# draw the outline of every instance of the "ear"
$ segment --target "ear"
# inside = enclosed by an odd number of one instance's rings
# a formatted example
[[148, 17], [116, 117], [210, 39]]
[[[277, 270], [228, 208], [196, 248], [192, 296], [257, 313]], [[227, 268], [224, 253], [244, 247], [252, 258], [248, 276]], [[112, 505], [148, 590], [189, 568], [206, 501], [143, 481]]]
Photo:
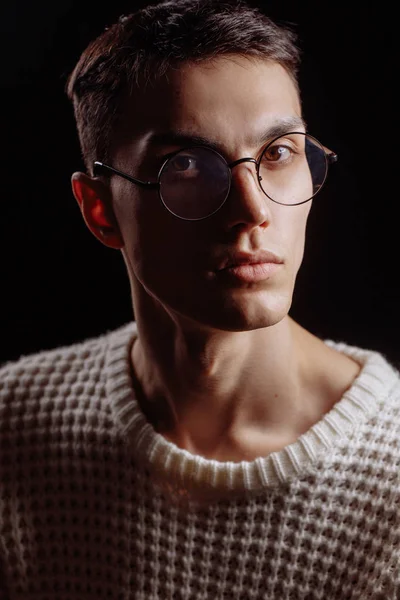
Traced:
[[112, 248], [118, 249], [122, 248], [124, 244], [112, 207], [110, 188], [99, 179], [87, 175], [81, 172], [75, 172], [71, 178], [71, 182], [73, 193], [79, 205], [84, 220], [88, 228], [97, 239], [105, 245]]

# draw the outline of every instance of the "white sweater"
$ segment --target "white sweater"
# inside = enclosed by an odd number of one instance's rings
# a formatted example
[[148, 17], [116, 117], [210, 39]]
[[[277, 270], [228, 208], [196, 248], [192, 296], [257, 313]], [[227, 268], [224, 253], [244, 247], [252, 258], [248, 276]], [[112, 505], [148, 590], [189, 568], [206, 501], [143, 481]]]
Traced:
[[134, 398], [128, 353], [136, 333], [135, 323], [129, 323], [116, 330], [73, 345], [26, 356], [1, 366], [0, 380], [0, 600], [400, 600], [400, 374], [381, 354], [329, 340], [324, 341], [364, 365], [357, 379], [343, 397], [317, 424], [286, 448], [250, 462], [233, 463], [205, 459], [178, 448], [152, 429]]

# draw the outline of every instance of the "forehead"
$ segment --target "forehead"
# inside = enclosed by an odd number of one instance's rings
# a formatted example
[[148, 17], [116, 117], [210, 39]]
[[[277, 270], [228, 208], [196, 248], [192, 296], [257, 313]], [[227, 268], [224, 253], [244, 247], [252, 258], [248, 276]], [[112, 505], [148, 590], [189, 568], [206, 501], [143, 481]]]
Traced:
[[223, 152], [232, 153], [246, 147], [250, 150], [260, 143], [260, 138], [270, 129], [271, 135], [282, 130], [303, 130], [300, 101], [296, 86], [287, 71], [279, 64], [263, 60], [248, 59], [236, 56], [220, 58], [196, 64], [184, 64], [178, 69], [169, 71], [163, 78], [139, 91], [134, 98], [127, 100], [123, 109], [122, 127], [116, 147], [117, 154], [123, 153], [124, 149], [134, 147], [139, 152], [146, 152], [158, 146], [179, 146], [179, 138], [191, 137], [209, 140]]

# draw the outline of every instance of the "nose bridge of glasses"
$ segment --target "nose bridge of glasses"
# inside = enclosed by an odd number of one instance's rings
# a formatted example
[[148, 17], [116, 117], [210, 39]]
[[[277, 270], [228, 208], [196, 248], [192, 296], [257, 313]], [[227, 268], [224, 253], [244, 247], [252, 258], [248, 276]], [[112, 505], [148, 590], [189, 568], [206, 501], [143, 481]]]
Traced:
[[231, 170], [238, 165], [246, 162], [250, 162], [256, 164], [257, 166], [257, 162], [255, 158], [248, 157], [244, 157], [244, 158], [239, 159], [228, 164], [228, 166]]
[[246, 157], [239, 159], [228, 164], [228, 166], [231, 170], [235, 167], [241, 164], [251, 162], [249, 163], [253, 163], [256, 167], [256, 172], [255, 174], [259, 184], [260, 186], [260, 179], [258, 171], [258, 163], [256, 159], [251, 157]]

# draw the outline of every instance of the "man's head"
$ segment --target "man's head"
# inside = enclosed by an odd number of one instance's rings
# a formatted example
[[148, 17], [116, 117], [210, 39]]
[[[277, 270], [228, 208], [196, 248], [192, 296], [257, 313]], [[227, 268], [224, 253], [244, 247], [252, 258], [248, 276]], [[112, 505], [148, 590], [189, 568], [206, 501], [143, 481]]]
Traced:
[[[273, 174], [281, 163], [296, 161], [302, 152], [300, 140], [305, 140], [297, 82], [298, 53], [292, 33], [279, 27], [257, 11], [242, 4], [184, 0], [157, 5], [123, 18], [92, 43], [83, 54], [70, 78], [68, 92], [73, 102], [83, 154], [89, 175], [77, 172], [72, 179], [73, 189], [89, 229], [106, 245], [122, 249], [131, 282], [136, 319], [152, 308], [205, 327], [230, 331], [250, 330], [275, 324], [287, 315], [291, 302], [295, 279], [303, 257], [306, 222], [311, 203], [286, 205], [280, 190], [276, 202], [269, 199], [263, 191], [271, 183], [264, 181], [258, 166], [265, 155]], [[232, 164], [230, 194], [219, 210], [207, 218], [193, 221], [180, 219], [165, 208], [156, 189], [147, 189], [109, 171], [107, 176], [93, 177], [93, 161], [98, 160], [142, 182], [157, 182], [157, 175], [168, 156], [184, 147], [200, 146], [216, 150], [221, 158], [221, 168]], [[290, 198], [313, 196], [312, 182], [309, 174], [295, 187], [292, 179], [281, 175], [279, 181], [291, 191]], [[195, 161], [184, 156], [177, 166], [179, 177], [187, 181], [198, 171]], [[279, 144], [263, 155], [266, 146], [277, 136], [278, 132], [284, 133]], [[175, 164], [170, 191], [177, 182]], [[272, 259], [280, 264], [268, 265]]]
[[127, 16], [123, 16], [87, 47], [70, 76], [67, 87], [68, 96], [73, 103], [83, 156], [88, 172], [92, 173], [93, 162], [97, 159], [105, 161], [111, 160], [115, 133], [123, 127], [124, 101], [128, 95], [134, 111], [136, 90], [143, 88], [184, 63], [200, 63], [219, 56], [234, 55], [258, 58], [275, 61], [284, 66], [296, 84], [299, 59], [299, 52], [295, 44], [295, 35], [289, 30], [278, 26], [256, 9], [238, 1], [215, 2], [211, 0], [172, 0], [145, 8]]

